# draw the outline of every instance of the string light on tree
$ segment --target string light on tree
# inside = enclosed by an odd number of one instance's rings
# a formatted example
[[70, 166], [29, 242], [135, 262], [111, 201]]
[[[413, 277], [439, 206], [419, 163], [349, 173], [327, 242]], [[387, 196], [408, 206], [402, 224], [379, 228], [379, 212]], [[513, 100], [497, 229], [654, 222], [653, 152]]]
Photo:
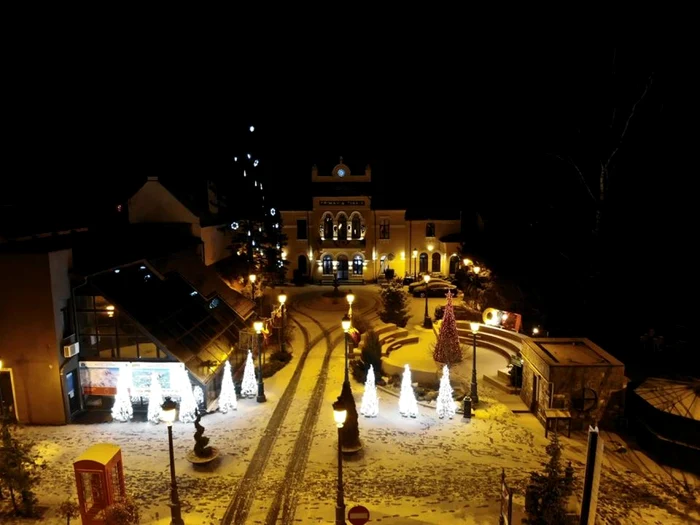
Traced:
[[452, 298], [452, 294], [448, 291], [447, 296], [447, 303], [444, 309], [444, 313], [438, 337], [433, 353], [433, 357], [436, 362], [451, 365], [462, 361], [463, 357], [458, 335], [454, 313]]
[[403, 373], [399, 403], [399, 408], [400, 414], [404, 417], [416, 418], [418, 413], [417, 401], [413, 390], [412, 383], [411, 372], [408, 364], [405, 364]]
[[189, 379], [188, 372], [183, 366], [176, 374], [177, 378], [177, 390], [180, 396], [179, 415], [179, 420], [184, 423], [190, 423], [195, 421], [196, 417], [197, 405], [194, 397], [193, 388]]
[[441, 419], [445, 417], [452, 419], [455, 414], [456, 410], [455, 404], [453, 398], [453, 390], [450, 383], [449, 370], [449, 366], [445, 365], [443, 367], [443, 373], [440, 381], [439, 394], [437, 399], [436, 408], [437, 415]]
[[254, 398], [257, 394], [257, 381], [255, 375], [255, 367], [251, 350], [249, 350], [246, 360], [242, 382], [241, 387], [241, 396], [249, 398]]
[[237, 403], [235, 391], [233, 383], [231, 366], [229, 361], [227, 360], [225, 364], [225, 368], [223, 373], [223, 377], [221, 391], [219, 398], [219, 411], [226, 413], [230, 410], [237, 410]]
[[364, 417], [376, 417], [378, 414], [378, 400], [375, 382], [375, 375], [373, 366], [371, 364], [367, 373], [367, 378], [365, 383], [360, 412]]
[[156, 424], [160, 422], [161, 412], [161, 406], [163, 402], [162, 388], [159, 381], [158, 374], [154, 371], [151, 375], [151, 381], [149, 393], [147, 417], [148, 421]]
[[193, 390], [195, 401], [197, 406], [200, 411], [205, 409], [204, 400], [204, 393], [202, 389], [199, 385], [196, 385]]
[[128, 363], [123, 363], [120, 369], [117, 381], [117, 392], [111, 412], [113, 419], [123, 422], [131, 420], [133, 416], [133, 409], [129, 390], [132, 388], [131, 368]]

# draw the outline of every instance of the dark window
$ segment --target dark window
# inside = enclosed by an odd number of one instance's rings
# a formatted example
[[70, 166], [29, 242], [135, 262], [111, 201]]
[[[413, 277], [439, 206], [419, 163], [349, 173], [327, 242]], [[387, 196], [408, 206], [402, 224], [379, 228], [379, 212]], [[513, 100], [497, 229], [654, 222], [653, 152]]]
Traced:
[[426, 237], [435, 237], [435, 224], [433, 223], [427, 223], [426, 228]]
[[389, 219], [381, 219], [380, 224], [379, 238], [382, 239], [390, 239], [390, 223]]
[[361, 236], [361, 220], [359, 216], [355, 215], [352, 219], [351, 223], [352, 233], [352, 239], [359, 239]]
[[362, 275], [363, 273], [363, 260], [361, 256], [357, 255], [353, 258], [353, 274], [356, 275]]
[[345, 215], [341, 215], [338, 221], [338, 239], [341, 240], [346, 240], [347, 238], [347, 218]]
[[441, 270], [441, 255], [438, 253], [433, 253], [432, 256], [432, 272], [440, 272]]
[[428, 271], [428, 256], [426, 252], [420, 254], [419, 267], [419, 272], [423, 273], [427, 273]]
[[322, 266], [322, 270], [324, 275], [332, 275], [333, 273], [332, 258], [330, 255], [325, 255], [323, 258]]
[[297, 240], [306, 240], [308, 239], [307, 234], [307, 221], [304, 219], [301, 219], [297, 220], [297, 237], [296, 235]]
[[326, 216], [323, 222], [324, 236], [325, 239], [332, 239], [333, 237], [333, 221], [332, 217], [328, 216]]

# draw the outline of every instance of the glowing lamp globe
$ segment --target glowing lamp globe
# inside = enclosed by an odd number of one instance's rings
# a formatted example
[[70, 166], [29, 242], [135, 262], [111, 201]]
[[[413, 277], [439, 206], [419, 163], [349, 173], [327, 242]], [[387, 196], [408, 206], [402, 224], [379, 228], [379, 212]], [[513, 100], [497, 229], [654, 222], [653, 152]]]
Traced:
[[281, 291], [279, 295], [278, 296], [278, 300], [280, 304], [284, 305], [287, 299], [287, 296], [284, 291]]
[[351, 305], [353, 304], [355, 297], [355, 296], [350, 289], [346, 295], [347, 302]]
[[347, 415], [347, 411], [341, 401], [337, 400], [333, 405], [334, 416], [334, 420], [338, 428], [342, 428], [346, 420]]
[[[538, 335], [539, 333], [539, 328], [535, 327], [532, 330], [532, 334], [534, 335]], [[0, 368], [2, 367], [0, 363]]]
[[475, 333], [479, 331], [479, 323], [473, 322], [471, 322], [470, 325], [471, 330]]
[[263, 327], [263, 322], [261, 321], [255, 321], [253, 324], [254, 329], [257, 334], [261, 334]]
[[255, 283], [256, 279], [256, 275], [254, 274], [250, 274], [249, 277], [249, 279], [251, 283]]
[[478, 275], [480, 273], [481, 269], [479, 266], [474, 266], [473, 268], [473, 272]]
[[161, 421], [165, 422], [168, 426], [172, 426], [172, 425], [176, 418], [177, 414], [177, 403], [170, 398], [171, 397], [166, 397], [165, 401], [161, 406]]
[[345, 333], [346, 333], [350, 330], [351, 326], [351, 320], [348, 315], [347, 312], [342, 319], [341, 322], [342, 327]]
[[464, 266], [468, 266], [472, 264], [472, 261], [468, 258], [464, 258], [463, 261]]
[[416, 249], [414, 249], [412, 254], [412, 258], [417, 258], [418, 252], [418, 250]]
[[425, 283], [428, 284], [431, 278], [430, 275], [426, 274], [423, 277]]

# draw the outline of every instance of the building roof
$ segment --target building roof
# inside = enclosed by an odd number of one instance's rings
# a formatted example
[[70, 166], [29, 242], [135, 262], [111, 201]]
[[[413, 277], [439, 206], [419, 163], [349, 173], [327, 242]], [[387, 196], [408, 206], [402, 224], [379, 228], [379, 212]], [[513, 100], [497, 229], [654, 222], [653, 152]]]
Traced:
[[105, 443], [99, 443], [93, 445], [83, 452], [74, 462], [83, 461], [92, 461], [106, 466], [121, 450], [119, 446], [117, 445]]
[[125, 312], [147, 331], [167, 352], [183, 363], [192, 375], [204, 384], [210, 380], [228, 357], [239, 337], [239, 330], [247, 328], [245, 323], [227, 303], [218, 296], [204, 297], [177, 273], [160, 275], [147, 265], [134, 264], [120, 269], [119, 273], [109, 271], [92, 276], [89, 283], [119, 309]]
[[585, 338], [525, 338], [525, 345], [550, 366], [567, 366], [572, 367], [625, 366], [620, 361], [591, 341]]

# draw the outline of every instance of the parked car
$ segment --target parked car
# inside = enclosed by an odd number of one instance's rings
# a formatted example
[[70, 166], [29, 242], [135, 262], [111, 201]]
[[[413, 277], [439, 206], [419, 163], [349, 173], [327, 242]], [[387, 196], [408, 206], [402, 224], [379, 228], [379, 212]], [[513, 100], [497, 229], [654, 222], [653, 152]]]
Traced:
[[[409, 293], [413, 293], [414, 289], [420, 286], [424, 286], [425, 284], [423, 279], [419, 277], [419, 280], [410, 284], [409, 285]], [[431, 277], [430, 284], [436, 283], [449, 284], [453, 284], [448, 281], [443, 279], [432, 279]]]
[[427, 296], [440, 297], [444, 297], [449, 290], [456, 297], [458, 290], [457, 286], [456, 286], [444, 281], [436, 282], [432, 281], [428, 283], [426, 292], [426, 285], [424, 284], [415, 287], [410, 291], [414, 297], [423, 297]]
[[[453, 309], [456, 320], [470, 321], [477, 322], [481, 322], [482, 318], [481, 314], [477, 311], [468, 309], [464, 303], [453, 303]], [[440, 305], [435, 308], [434, 316], [435, 320], [441, 320], [444, 316], [445, 305]]]

